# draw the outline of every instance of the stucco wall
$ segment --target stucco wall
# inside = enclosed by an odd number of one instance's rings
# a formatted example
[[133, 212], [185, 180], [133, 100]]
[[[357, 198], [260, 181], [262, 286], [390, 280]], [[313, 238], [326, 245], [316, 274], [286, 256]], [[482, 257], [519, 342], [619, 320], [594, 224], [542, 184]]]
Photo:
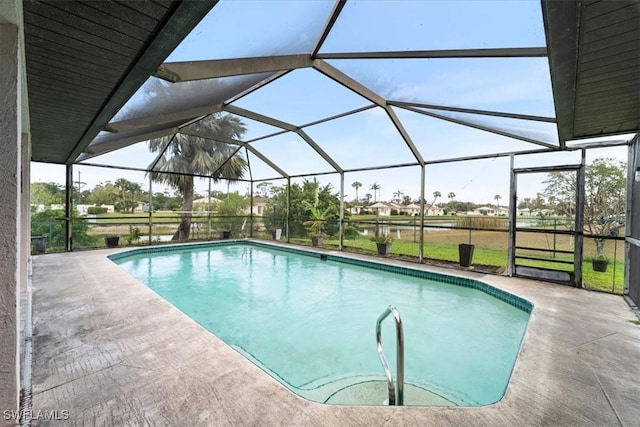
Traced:
[[19, 316], [18, 311], [20, 282], [22, 278], [20, 267], [22, 226], [20, 213], [22, 208], [21, 193], [22, 140], [20, 111], [21, 107], [21, 97], [19, 81], [20, 69], [18, 50], [19, 30], [17, 25], [0, 23], [0, 101], [0, 140], [2, 151], [0, 158], [0, 181], [2, 185], [0, 192], [0, 261], [0, 343], [0, 410], [17, 409], [19, 393], [19, 359], [18, 342]]

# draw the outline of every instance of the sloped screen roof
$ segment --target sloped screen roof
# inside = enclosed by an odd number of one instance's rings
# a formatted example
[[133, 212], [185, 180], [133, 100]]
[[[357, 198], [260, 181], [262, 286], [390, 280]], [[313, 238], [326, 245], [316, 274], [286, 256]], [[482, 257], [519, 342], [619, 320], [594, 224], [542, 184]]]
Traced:
[[[102, 130], [73, 160], [123, 166], [133, 157], [149, 158], [148, 140], [185, 134], [237, 148], [224, 151], [232, 155], [239, 153], [265, 166], [265, 179], [282, 176], [362, 170], [382, 166], [403, 166], [450, 160], [567, 149], [565, 142], [571, 138], [637, 131], [640, 127], [638, 109], [638, 43], [638, 4], [633, 2], [496, 2], [377, 1], [295, 2], [271, 1], [247, 2], [220, 0]], [[246, 130], [238, 138], [194, 132], [197, 122], [228, 114], [240, 117]], [[126, 148], [121, 157], [113, 151]]]

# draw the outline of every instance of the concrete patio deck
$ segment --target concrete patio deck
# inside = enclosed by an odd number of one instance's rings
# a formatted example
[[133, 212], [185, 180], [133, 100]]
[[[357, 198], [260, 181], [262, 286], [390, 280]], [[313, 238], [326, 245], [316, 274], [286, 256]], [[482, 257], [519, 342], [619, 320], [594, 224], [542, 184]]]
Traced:
[[640, 426], [640, 327], [630, 322], [635, 316], [622, 297], [533, 281], [401, 263], [413, 267], [476, 278], [530, 300], [536, 305], [506, 394], [498, 404], [477, 408], [376, 407], [333, 406], [310, 402], [296, 396], [267, 374], [106, 258], [113, 250], [90, 251], [37, 256], [33, 258], [33, 411], [68, 411], [68, 420], [34, 421], [33, 425], [71, 425], [270, 426], [375, 426], [379, 425], [496, 426]]

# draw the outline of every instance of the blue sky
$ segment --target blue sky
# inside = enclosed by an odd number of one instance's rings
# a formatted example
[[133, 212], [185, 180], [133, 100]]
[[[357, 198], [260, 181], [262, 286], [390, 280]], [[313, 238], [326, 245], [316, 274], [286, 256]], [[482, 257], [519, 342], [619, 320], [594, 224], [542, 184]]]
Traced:
[[[320, 53], [337, 52], [521, 47], [539, 47], [545, 44], [540, 1], [375, 1], [357, 1], [349, 0]], [[554, 116], [548, 64], [545, 58], [495, 58], [491, 59], [328, 60], [331, 65], [388, 99], [544, 116]], [[275, 1], [222, 0], [168, 58], [166, 62], [304, 53], [311, 51], [333, 6], [333, 1]], [[294, 70], [275, 82], [237, 101], [236, 105], [298, 126], [371, 103], [312, 69]], [[408, 163], [416, 160], [382, 108], [376, 108], [304, 130], [345, 169]], [[538, 148], [528, 143], [421, 115], [393, 107], [414, 143], [427, 161], [471, 155]], [[494, 195], [500, 194], [505, 200], [508, 194], [509, 159], [502, 158], [427, 166], [426, 191], [428, 200], [432, 191], [455, 192], [458, 199], [492, 204]], [[331, 167], [294, 133], [251, 143], [290, 174], [332, 171]], [[391, 199], [397, 190], [416, 198], [420, 193], [420, 168], [412, 167], [377, 171], [348, 173], [345, 178], [345, 192], [349, 201], [356, 195], [350, 183], [362, 182], [361, 197], [374, 181], [382, 186], [380, 199]], [[117, 166], [146, 167], [153, 158], [143, 142], [122, 151], [93, 158], [90, 162]], [[76, 167], [89, 187], [106, 180], [114, 180], [121, 176], [147, 185], [144, 174], [98, 168]], [[553, 125], [517, 123], [513, 121], [475, 116], [476, 120], [517, 130], [524, 134], [543, 133], [546, 138], [555, 138]], [[65, 181], [63, 168], [35, 164], [33, 168], [32, 181]], [[579, 154], [565, 154], [518, 160], [519, 167], [536, 162], [564, 164], [579, 161]], [[144, 115], [144, 86], [118, 116]], [[275, 178], [278, 174], [251, 155], [252, 174], [255, 179]], [[278, 129], [245, 119], [248, 129], [245, 140], [272, 133]], [[535, 196], [541, 185], [531, 182], [520, 188], [522, 197]], [[318, 180], [339, 187], [338, 175], [318, 176]], [[625, 149], [609, 150], [615, 157], [627, 158]], [[243, 192], [247, 184], [239, 184], [233, 187]], [[238, 77], [223, 80], [237, 85]], [[200, 192], [207, 188], [205, 183], [197, 185]]]

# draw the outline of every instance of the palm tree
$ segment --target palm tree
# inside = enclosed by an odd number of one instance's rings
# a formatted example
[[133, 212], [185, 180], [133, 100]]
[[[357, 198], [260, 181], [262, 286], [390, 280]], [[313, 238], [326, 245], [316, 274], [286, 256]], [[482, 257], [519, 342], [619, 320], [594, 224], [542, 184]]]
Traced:
[[437, 199], [437, 198], [441, 197], [441, 192], [439, 191], [435, 191], [433, 192], [434, 200], [431, 205], [432, 206], [434, 205]]
[[454, 199], [456, 196], [457, 195], [453, 192], [449, 192], [447, 196], [450, 200], [450, 203], [454, 201]]
[[440, 197], [441, 197], [441, 192], [439, 191], [434, 191], [433, 194], [434, 199], [433, 200], [431, 204], [427, 207], [427, 215], [429, 211], [435, 204], [436, 200]]
[[[248, 168], [247, 160], [237, 152], [237, 147], [209, 139], [177, 133], [174, 137], [169, 136], [150, 140], [149, 145], [151, 152], [163, 152], [151, 173], [152, 181], [164, 183], [179, 191], [183, 199], [181, 221], [178, 229], [173, 236], [172, 240], [188, 239], [190, 233], [191, 213], [193, 209], [194, 181], [194, 175], [209, 176], [215, 182], [222, 180], [236, 180], [242, 177]], [[246, 131], [245, 124], [237, 117], [229, 115], [214, 114], [190, 126], [197, 132], [239, 140]]]
[[400, 203], [402, 202], [402, 198], [404, 194], [401, 190], [397, 190], [397, 191], [393, 193], [394, 197], [394, 201], [398, 202], [396, 203]]
[[377, 197], [378, 193], [381, 188], [381, 186], [375, 182], [372, 184], [371, 185], [369, 189], [374, 191], [374, 204], [377, 200]]
[[355, 188], [356, 194], [356, 204], [358, 204], [358, 190], [361, 186], [362, 188], [362, 183], [358, 181], [356, 181], [352, 183], [352, 187]]
[[499, 201], [501, 198], [501, 196], [499, 195], [495, 195], [494, 198], [496, 201], [497, 210], [499, 210], [500, 204], [499, 206]]

